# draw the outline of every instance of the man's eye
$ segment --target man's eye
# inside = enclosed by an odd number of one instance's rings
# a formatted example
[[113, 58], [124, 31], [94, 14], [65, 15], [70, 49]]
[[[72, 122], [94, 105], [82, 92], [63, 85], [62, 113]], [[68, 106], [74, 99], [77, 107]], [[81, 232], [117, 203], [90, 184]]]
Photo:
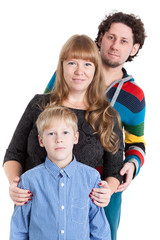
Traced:
[[112, 36], [108, 36], [109, 39], [112, 40], [115, 38]]
[[122, 40], [122, 43], [127, 43], [127, 41], [126, 40]]

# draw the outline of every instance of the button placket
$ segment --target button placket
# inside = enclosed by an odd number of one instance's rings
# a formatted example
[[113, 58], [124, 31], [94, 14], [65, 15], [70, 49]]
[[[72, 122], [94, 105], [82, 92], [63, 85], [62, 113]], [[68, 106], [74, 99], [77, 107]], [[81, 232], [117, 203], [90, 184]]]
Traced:
[[63, 170], [59, 171], [61, 172], [61, 176], [59, 184], [59, 229], [60, 233], [59, 236], [60, 238], [58, 239], [64, 240], [65, 238], [65, 233], [66, 217], [66, 199], [65, 201], [66, 197], [66, 176], [64, 171]]

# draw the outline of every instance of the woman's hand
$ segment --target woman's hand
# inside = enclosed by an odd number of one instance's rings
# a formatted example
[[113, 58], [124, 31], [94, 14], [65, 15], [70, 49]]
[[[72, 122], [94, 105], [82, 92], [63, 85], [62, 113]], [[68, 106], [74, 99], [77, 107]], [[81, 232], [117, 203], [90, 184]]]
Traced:
[[99, 184], [99, 186], [102, 188], [96, 188], [92, 189], [92, 190], [89, 196], [91, 197], [93, 202], [98, 206], [101, 207], [105, 207], [109, 204], [111, 196], [111, 190], [107, 182], [105, 181], [101, 181]]
[[30, 198], [34, 195], [28, 190], [25, 190], [18, 188], [18, 184], [20, 180], [20, 178], [19, 177], [15, 177], [11, 182], [10, 184], [9, 191], [10, 196], [13, 201], [15, 205], [21, 206], [25, 204], [29, 201], [32, 199]]

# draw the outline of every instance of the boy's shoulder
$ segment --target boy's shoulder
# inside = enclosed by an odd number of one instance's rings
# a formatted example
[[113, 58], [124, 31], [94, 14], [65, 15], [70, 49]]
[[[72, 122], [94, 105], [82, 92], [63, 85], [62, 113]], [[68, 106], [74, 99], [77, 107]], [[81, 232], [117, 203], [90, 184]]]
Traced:
[[44, 163], [43, 163], [39, 165], [34, 167], [31, 169], [27, 171], [21, 175], [21, 182], [22, 180], [26, 180], [31, 179], [29, 180], [33, 179], [32, 180], [39, 175], [37, 174], [40, 173], [44, 171], [45, 167], [44, 168]]
[[89, 166], [79, 162], [77, 162], [77, 169], [78, 167], [76, 174], [79, 174], [87, 179], [92, 182], [96, 182], [98, 179], [98, 181], [101, 180], [100, 175], [100, 173], [95, 169]]
[[77, 165], [79, 169], [86, 171], [96, 173], [94, 174], [99, 174], [99, 172], [94, 168], [83, 163], [77, 161]]

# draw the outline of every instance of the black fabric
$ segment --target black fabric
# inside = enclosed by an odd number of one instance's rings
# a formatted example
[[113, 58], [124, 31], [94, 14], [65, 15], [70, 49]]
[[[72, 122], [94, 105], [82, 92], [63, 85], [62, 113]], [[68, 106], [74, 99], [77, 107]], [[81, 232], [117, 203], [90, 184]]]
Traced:
[[[31, 100], [26, 109], [15, 131], [11, 141], [5, 155], [4, 162], [11, 160], [18, 161], [23, 167], [23, 172], [24, 172], [44, 162], [45, 161], [46, 153], [45, 148], [40, 147], [38, 140], [38, 134], [35, 122], [43, 109], [41, 108], [42, 104], [47, 104], [50, 100], [50, 94], [44, 95], [37, 95]], [[70, 109], [75, 112], [78, 118], [79, 140], [78, 144], [74, 146], [73, 152], [76, 157], [77, 161], [95, 168], [103, 163], [104, 168], [103, 172], [104, 178], [111, 176], [115, 177], [121, 182], [122, 178], [119, 173], [119, 172], [123, 165], [123, 142], [122, 133], [118, 126], [118, 123], [115, 124], [115, 129], [116, 133], [120, 136], [120, 144], [119, 151], [115, 154], [110, 153], [105, 151], [100, 143], [98, 135], [94, 134], [93, 130], [89, 123], [85, 119], [85, 110]]]

